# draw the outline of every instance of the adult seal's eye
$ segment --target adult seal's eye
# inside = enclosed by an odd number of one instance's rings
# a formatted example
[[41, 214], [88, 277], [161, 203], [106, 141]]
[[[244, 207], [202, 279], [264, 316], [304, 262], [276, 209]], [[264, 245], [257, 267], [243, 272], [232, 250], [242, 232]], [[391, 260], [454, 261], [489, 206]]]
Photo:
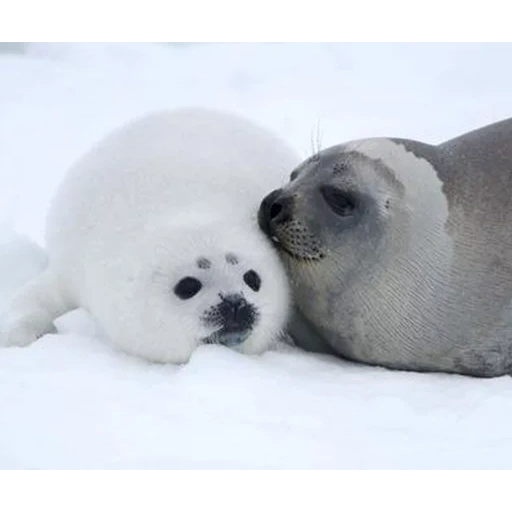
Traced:
[[330, 208], [334, 213], [342, 217], [349, 217], [353, 214], [356, 207], [356, 200], [352, 194], [343, 190], [330, 186], [323, 186], [320, 190], [323, 197]]
[[197, 279], [193, 277], [185, 277], [178, 282], [174, 288], [175, 295], [184, 300], [190, 299], [194, 296], [200, 291], [202, 287], [202, 283]]
[[261, 286], [261, 279], [259, 275], [253, 270], [250, 270], [245, 273], [243, 277], [244, 281], [252, 290], [258, 292]]

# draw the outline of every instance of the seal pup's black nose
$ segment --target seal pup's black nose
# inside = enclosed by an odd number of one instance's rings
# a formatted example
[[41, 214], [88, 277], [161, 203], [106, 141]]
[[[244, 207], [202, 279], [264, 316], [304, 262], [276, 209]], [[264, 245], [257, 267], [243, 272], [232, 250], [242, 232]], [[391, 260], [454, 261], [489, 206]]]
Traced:
[[222, 319], [223, 330], [231, 332], [239, 332], [248, 330], [252, 327], [255, 319], [255, 314], [254, 307], [250, 304], [241, 295], [235, 294], [222, 297], [222, 300], [218, 307], [219, 312]]

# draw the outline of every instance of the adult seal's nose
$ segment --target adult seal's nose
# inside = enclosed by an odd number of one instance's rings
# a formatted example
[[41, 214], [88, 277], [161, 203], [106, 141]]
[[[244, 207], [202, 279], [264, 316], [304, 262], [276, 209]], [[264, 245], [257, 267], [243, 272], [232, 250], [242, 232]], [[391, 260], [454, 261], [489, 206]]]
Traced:
[[292, 211], [293, 202], [292, 198], [283, 194], [282, 189], [277, 189], [265, 197], [261, 203], [258, 215], [258, 220], [260, 228], [268, 235], [271, 235], [273, 231], [273, 226], [284, 223], [290, 220]]
[[270, 223], [271, 217], [270, 212], [272, 205], [275, 201], [281, 194], [281, 189], [277, 189], [268, 194], [261, 202], [258, 214], [258, 222], [261, 230], [266, 234], [271, 235]]

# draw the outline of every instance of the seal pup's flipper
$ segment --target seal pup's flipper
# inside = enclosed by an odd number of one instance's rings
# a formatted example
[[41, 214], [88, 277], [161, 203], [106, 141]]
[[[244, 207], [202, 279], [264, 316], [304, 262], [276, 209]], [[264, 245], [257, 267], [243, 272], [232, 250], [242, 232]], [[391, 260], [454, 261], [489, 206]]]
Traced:
[[74, 307], [65, 299], [58, 282], [58, 280], [49, 267], [43, 273], [23, 286], [15, 293], [5, 316], [0, 323], [0, 346], [6, 347], [11, 346], [26, 346], [32, 343], [44, 335], [55, 331], [54, 320]]

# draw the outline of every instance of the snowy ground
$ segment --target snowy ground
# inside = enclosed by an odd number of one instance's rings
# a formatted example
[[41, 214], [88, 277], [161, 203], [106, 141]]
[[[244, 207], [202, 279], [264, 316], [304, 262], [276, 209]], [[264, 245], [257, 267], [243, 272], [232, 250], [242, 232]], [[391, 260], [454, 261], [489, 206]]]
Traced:
[[[444, 375], [424, 375], [371, 368], [294, 350], [249, 358], [219, 347], [201, 347], [184, 367], [153, 365], [122, 355], [99, 341], [85, 313], [79, 310], [59, 319], [60, 334], [47, 336], [29, 348], [0, 350], [0, 468], [512, 468], [512, 380], [508, 377], [486, 380]], [[26, 237], [42, 243], [44, 214], [53, 191], [69, 165], [96, 140], [118, 124], [148, 110], [189, 105], [217, 106], [247, 115], [285, 136], [305, 157], [311, 152], [311, 140], [319, 132], [323, 147], [345, 140], [370, 135], [394, 135], [437, 142], [462, 132], [512, 115], [511, 45], [86, 45], [31, 44], [26, 52], [0, 53], [0, 310], [12, 289], [43, 267], [45, 258]]]

